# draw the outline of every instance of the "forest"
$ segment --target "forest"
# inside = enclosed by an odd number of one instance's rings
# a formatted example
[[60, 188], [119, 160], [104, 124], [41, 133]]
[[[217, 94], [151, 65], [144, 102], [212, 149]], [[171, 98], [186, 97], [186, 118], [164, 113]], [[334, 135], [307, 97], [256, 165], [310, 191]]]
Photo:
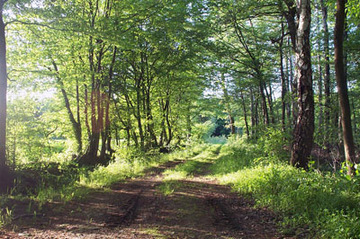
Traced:
[[0, 0], [0, 237], [11, 238], [360, 238], [360, 176], [359, 167], [360, 119], [360, 87], [357, 81], [360, 73], [360, 1], [353, 0], [121, 0]]

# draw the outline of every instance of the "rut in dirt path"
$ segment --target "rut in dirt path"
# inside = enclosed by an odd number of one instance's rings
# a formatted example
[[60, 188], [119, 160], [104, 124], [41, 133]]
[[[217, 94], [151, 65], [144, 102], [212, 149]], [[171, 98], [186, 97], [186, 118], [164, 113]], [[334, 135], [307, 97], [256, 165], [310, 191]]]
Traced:
[[[85, 202], [72, 202], [65, 205], [57, 204], [48, 204], [45, 216], [34, 219], [25, 218], [16, 222], [15, 231], [7, 231], [2, 235], [11, 238], [210, 238], [283, 238], [277, 232], [273, 214], [265, 210], [254, 209], [251, 203], [232, 193], [229, 187], [220, 185], [214, 180], [206, 176], [212, 161], [200, 162], [192, 158], [186, 161], [182, 160], [173, 161], [147, 171], [144, 177], [130, 180], [116, 184], [109, 190], [92, 193]], [[192, 160], [196, 161], [196, 169], [191, 176], [178, 180], [167, 180], [163, 172], [175, 169]]]

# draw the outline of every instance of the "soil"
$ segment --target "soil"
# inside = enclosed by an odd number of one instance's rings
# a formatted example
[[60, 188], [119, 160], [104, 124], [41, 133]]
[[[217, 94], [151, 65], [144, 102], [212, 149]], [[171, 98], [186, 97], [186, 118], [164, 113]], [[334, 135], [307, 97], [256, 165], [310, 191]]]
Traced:
[[172, 182], [173, 192], [166, 196], [161, 190], [165, 184], [162, 173], [165, 169], [171, 168], [184, 162], [179, 160], [167, 163], [159, 167], [148, 170], [145, 176], [137, 179], [131, 179], [115, 184], [111, 189], [93, 192], [86, 200], [69, 202], [65, 204], [53, 202], [44, 206], [41, 214], [35, 217], [18, 211], [12, 224], [8, 228], [0, 230], [0, 238], [141, 238], [167, 238], [171, 239], [200, 238], [222, 238], [226, 239], [233, 238], [286, 238], [277, 231], [275, 214], [266, 209], [255, 209], [252, 202], [232, 192], [229, 187], [221, 185], [216, 181], [206, 176], [208, 164], [204, 164], [203, 169], [195, 175], [186, 179]]

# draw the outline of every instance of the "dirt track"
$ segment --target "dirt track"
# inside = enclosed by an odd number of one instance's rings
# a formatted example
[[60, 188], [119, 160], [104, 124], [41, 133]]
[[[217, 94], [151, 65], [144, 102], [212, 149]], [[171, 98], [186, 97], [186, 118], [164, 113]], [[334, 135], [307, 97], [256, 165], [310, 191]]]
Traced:
[[273, 214], [266, 210], [254, 209], [250, 202], [238, 196], [227, 187], [220, 185], [215, 181], [205, 177], [207, 164], [206, 163], [200, 173], [184, 180], [170, 182], [174, 192], [167, 196], [161, 192], [161, 188], [164, 184], [162, 173], [165, 169], [173, 168], [184, 161], [174, 161], [148, 171], [146, 176], [114, 185], [111, 190], [96, 192], [90, 195], [86, 201], [80, 202], [72, 202], [65, 205], [55, 203], [47, 205], [45, 214], [35, 218], [27, 217], [20, 218], [11, 226], [12, 230], [2, 231], [1, 238], [130, 238], [275, 238], [284, 238], [277, 232]]

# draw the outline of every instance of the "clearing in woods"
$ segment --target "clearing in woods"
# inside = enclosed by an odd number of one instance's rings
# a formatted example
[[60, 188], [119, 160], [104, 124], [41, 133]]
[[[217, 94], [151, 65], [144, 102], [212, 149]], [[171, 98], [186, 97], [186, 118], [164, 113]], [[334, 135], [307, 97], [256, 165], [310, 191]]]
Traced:
[[120, 182], [112, 186], [110, 190], [103, 190], [94, 192], [84, 201], [74, 201], [65, 204], [57, 203], [49, 203], [43, 207], [43, 214], [33, 217], [18, 217], [9, 228], [1, 232], [0, 237], [7, 238], [144, 238], [285, 238], [277, 231], [275, 215], [265, 209], [255, 209], [250, 201], [243, 198], [232, 192], [229, 187], [221, 185], [210, 175], [209, 168], [219, 152], [221, 145], [211, 154], [202, 154], [182, 160], [171, 161], [159, 167], [148, 170], [143, 177]]

